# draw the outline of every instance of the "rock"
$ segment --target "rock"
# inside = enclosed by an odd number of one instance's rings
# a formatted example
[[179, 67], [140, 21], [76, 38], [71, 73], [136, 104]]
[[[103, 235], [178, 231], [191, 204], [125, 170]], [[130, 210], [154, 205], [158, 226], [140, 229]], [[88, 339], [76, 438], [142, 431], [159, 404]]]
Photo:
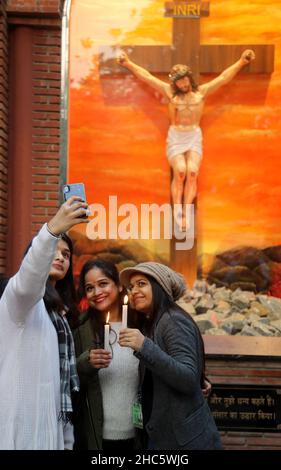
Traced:
[[254, 269], [254, 271], [262, 280], [263, 278], [263, 289], [267, 289], [271, 281], [271, 263], [262, 263]]
[[207, 312], [207, 310], [212, 309], [214, 305], [214, 302], [210, 294], [203, 294], [203, 295], [198, 303], [197, 302], [196, 309], [196, 313], [198, 314], [202, 314]]
[[134, 264], [136, 264], [134, 260], [125, 260], [120, 263], [118, 263], [117, 267], [119, 272], [123, 269], [127, 268], [128, 267], [132, 267], [136, 265]]
[[269, 325], [265, 325], [260, 322], [254, 322], [253, 324], [252, 322], [252, 327], [262, 336], [277, 336], [278, 334], [278, 330], [275, 328]]
[[208, 284], [205, 282], [195, 283], [192, 290], [188, 291], [178, 302], [181, 307], [192, 316], [197, 323], [201, 331], [206, 334], [219, 334], [219, 331], [224, 331], [223, 334], [259, 336], [281, 336], [281, 328], [279, 328], [281, 320], [281, 299], [276, 298], [260, 294], [256, 295], [252, 292], [239, 289], [232, 291], [224, 287], [218, 287]]
[[223, 281], [217, 278], [210, 273], [207, 278], [208, 282], [214, 284], [218, 287], [224, 287], [228, 288], [229, 286], [229, 284], [225, 281]]
[[188, 302], [188, 303], [182, 300], [178, 300], [180, 301], [177, 301], [177, 304], [190, 315], [192, 316], [196, 315], [196, 311], [194, 307], [191, 302]]
[[191, 290], [203, 293], [207, 293], [208, 291], [208, 283], [204, 280], [196, 280], [193, 286], [193, 289]]
[[274, 320], [270, 322], [270, 325], [279, 331], [279, 337], [281, 333], [281, 319], [277, 319], [279, 320]]
[[[281, 245], [260, 250], [254, 247], [239, 247], [217, 254], [213, 259], [209, 256], [203, 275], [209, 283], [215, 283], [217, 287], [225, 286], [233, 290], [238, 289], [265, 293], [270, 292], [277, 297], [281, 297]], [[204, 253], [200, 259], [202, 260], [206, 259]], [[278, 282], [280, 282], [280, 287], [276, 287]]]
[[253, 314], [250, 310], [245, 314], [245, 318], [247, 319], [247, 324], [249, 324], [249, 325], [254, 322], [257, 321], [261, 320], [260, 319], [259, 315], [258, 315], [254, 313]]
[[220, 328], [211, 328], [208, 330], [206, 330], [205, 334], [210, 335], [228, 335], [228, 333], [224, 330]]
[[117, 265], [120, 263], [125, 261], [123, 256], [121, 254], [108, 252], [101, 252], [96, 255], [96, 259], [101, 259], [105, 261], [108, 261]]
[[191, 290], [189, 293], [192, 297], [194, 299], [199, 299], [203, 297], [204, 296], [204, 292], [195, 290]]
[[220, 269], [211, 273], [212, 277], [230, 285], [234, 283], [240, 282], [244, 282], [251, 283], [260, 288], [263, 284], [263, 280], [258, 274], [251, 270], [247, 267], [238, 265], [233, 267], [229, 266]]
[[250, 306], [250, 302], [255, 300], [256, 297], [255, 297], [254, 293], [245, 291], [240, 291], [242, 290], [238, 289], [232, 293], [231, 300], [234, 303], [232, 304], [236, 306], [241, 310], [242, 310], [249, 307]]
[[219, 288], [215, 289], [213, 296], [213, 297], [216, 302], [223, 301], [228, 302], [231, 298], [232, 291], [231, 290], [224, 287]]
[[248, 325], [245, 325], [240, 333], [241, 336], [260, 336], [260, 335], [255, 329]]
[[215, 328], [217, 325], [212, 322], [207, 314], [201, 314], [203, 315], [198, 315], [194, 316], [194, 319], [198, 326], [201, 333], [204, 334], [206, 330], [208, 330], [212, 328]]
[[257, 292], [257, 287], [255, 283], [247, 282], [240, 281], [240, 282], [231, 283], [230, 286], [231, 290], [236, 291], [234, 290], [238, 289], [245, 291], [248, 291]]
[[115, 260], [117, 255], [120, 262], [127, 262], [131, 260], [136, 264], [143, 261], [155, 261], [165, 263], [161, 257], [153, 253], [142, 244], [135, 240], [116, 240], [106, 239], [108, 240], [99, 239], [93, 240], [88, 238], [85, 233], [79, 232], [75, 230], [71, 230], [70, 235], [74, 245], [75, 255], [79, 258], [80, 256], [91, 255], [93, 258], [107, 256], [108, 260], [111, 254], [113, 255], [112, 259]]
[[218, 326], [220, 322], [221, 324], [222, 318], [220, 318], [220, 314], [217, 312], [213, 310], [208, 310], [206, 313], [207, 318], [209, 318], [211, 322], [217, 326]]
[[231, 312], [231, 307], [230, 303], [227, 302], [223, 300], [221, 300], [216, 304], [215, 309], [218, 313], [219, 312], [227, 314]]
[[275, 298], [276, 297], [271, 297], [264, 295], [257, 295], [257, 299], [259, 302], [270, 310], [270, 313], [275, 313], [280, 314], [281, 312], [281, 299]]
[[273, 261], [278, 262], [276, 263], [281, 263], [281, 245], [276, 245], [278, 246], [269, 247], [263, 250], [264, 254]]
[[246, 321], [244, 315], [238, 314], [233, 314], [221, 323], [220, 327], [226, 331], [230, 334], [235, 334], [241, 331], [243, 328]]
[[260, 317], [264, 317], [269, 315], [270, 311], [270, 309], [259, 302], [255, 301], [252, 301], [250, 307], [250, 312], [251, 312], [260, 316]]
[[239, 247], [224, 252], [217, 255], [217, 259], [218, 258], [230, 266], [235, 266], [242, 265], [252, 269], [261, 264], [269, 261], [267, 254], [262, 250], [260, 250], [254, 247]]

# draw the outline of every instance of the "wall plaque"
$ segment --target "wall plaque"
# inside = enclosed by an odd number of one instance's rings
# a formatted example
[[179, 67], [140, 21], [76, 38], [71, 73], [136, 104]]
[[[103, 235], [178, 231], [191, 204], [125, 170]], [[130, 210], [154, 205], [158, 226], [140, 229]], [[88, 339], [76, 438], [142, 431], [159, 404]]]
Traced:
[[209, 398], [209, 405], [219, 430], [265, 431], [276, 432], [281, 432], [281, 387], [265, 386], [261, 387], [253, 385], [213, 385], [212, 392]]

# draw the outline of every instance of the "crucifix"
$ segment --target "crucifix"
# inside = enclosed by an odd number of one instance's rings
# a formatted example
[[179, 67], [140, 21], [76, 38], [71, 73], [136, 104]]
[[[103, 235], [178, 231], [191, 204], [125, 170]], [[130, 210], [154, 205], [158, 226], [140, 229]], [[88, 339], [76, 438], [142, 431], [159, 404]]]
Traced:
[[[168, 73], [174, 64], [188, 64], [192, 70], [197, 82], [200, 74], [220, 73], [238, 59], [244, 49], [255, 49], [256, 60], [245, 68], [246, 73], [258, 73], [269, 74], [273, 71], [274, 63], [274, 45], [241, 44], [237, 45], [200, 45], [200, 17], [210, 15], [209, 2], [177, 0], [173, 2], [165, 2], [165, 16], [173, 18], [172, 44], [167, 46], [128, 46], [121, 48], [130, 55], [130, 59], [153, 74], [158, 74]], [[195, 219], [194, 242], [192, 249], [183, 251], [175, 249], [176, 239], [171, 239], [170, 259], [172, 267], [183, 274], [191, 286], [197, 276], [197, 245], [196, 222], [196, 199], [195, 202]], [[102, 74], [112, 73], [117, 74], [126, 72], [111, 59], [104, 61], [101, 56], [100, 68]]]

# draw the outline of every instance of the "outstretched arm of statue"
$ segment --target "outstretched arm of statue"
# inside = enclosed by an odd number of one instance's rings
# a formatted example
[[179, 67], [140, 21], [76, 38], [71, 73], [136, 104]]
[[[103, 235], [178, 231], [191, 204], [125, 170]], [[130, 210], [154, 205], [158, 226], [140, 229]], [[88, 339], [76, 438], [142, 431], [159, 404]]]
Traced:
[[139, 79], [158, 91], [165, 96], [169, 96], [170, 85], [167, 83], [155, 77], [149, 72], [145, 68], [141, 67], [130, 60], [128, 56], [124, 51], [117, 57], [117, 63], [126, 68], [134, 75]]
[[200, 86], [199, 89], [200, 93], [205, 97], [214, 92], [222, 86], [229, 83], [243, 67], [251, 62], [255, 59], [255, 55], [254, 51], [248, 49], [243, 52], [239, 60], [232, 65], [226, 69], [216, 78], [207, 83]]

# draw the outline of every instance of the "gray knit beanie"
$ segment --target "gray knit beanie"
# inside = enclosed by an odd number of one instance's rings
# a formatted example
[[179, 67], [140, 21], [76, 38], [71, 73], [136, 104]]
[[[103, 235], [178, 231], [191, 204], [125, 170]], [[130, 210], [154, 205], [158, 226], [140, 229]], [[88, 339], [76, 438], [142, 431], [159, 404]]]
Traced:
[[184, 293], [186, 289], [186, 285], [184, 277], [167, 266], [156, 262], [145, 262], [137, 264], [135, 267], [127, 268], [123, 269], [120, 273], [120, 281], [123, 286], [128, 286], [131, 276], [138, 273], [146, 274], [150, 276], [155, 279], [168, 295], [171, 299], [175, 301], [179, 299]]

